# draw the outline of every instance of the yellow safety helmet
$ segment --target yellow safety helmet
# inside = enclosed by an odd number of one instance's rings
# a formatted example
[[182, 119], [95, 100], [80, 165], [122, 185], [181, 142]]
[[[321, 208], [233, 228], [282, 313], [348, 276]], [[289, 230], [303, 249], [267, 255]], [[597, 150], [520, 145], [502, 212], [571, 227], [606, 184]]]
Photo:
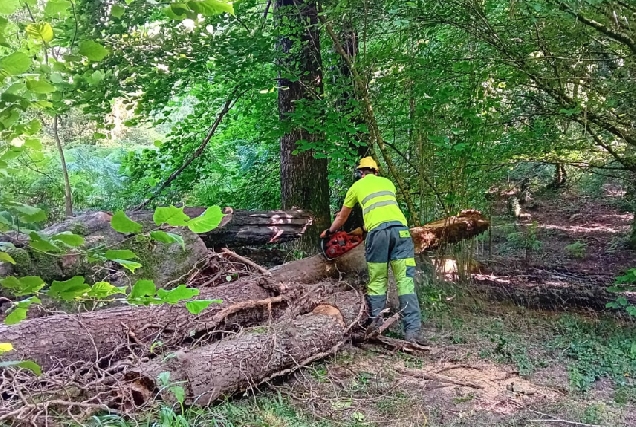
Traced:
[[378, 166], [374, 159], [373, 158], [369, 156], [361, 159], [358, 166], [358, 169], [366, 168], [373, 169], [377, 171], [379, 170]]

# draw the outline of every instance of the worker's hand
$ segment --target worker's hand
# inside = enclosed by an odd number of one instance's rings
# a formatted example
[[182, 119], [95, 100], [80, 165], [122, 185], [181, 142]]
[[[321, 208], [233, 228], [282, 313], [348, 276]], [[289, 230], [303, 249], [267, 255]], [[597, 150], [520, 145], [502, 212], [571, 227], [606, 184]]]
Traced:
[[320, 234], [320, 238], [324, 239], [328, 237], [331, 233], [329, 229], [326, 229]]

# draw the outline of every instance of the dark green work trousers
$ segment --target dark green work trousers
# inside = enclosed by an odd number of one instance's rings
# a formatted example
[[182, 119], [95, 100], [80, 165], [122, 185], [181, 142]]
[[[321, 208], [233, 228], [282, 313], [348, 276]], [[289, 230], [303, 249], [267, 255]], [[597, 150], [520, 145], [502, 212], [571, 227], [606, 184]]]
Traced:
[[365, 238], [365, 257], [367, 262], [369, 275], [369, 283], [367, 287], [367, 298], [371, 319], [377, 318], [386, 305], [388, 284], [388, 267], [391, 266], [397, 285], [397, 291], [404, 330], [405, 333], [415, 333], [421, 328], [421, 316], [419, 304], [414, 287], [415, 262], [414, 257], [414, 245], [408, 228], [399, 222], [383, 224], [371, 230]]

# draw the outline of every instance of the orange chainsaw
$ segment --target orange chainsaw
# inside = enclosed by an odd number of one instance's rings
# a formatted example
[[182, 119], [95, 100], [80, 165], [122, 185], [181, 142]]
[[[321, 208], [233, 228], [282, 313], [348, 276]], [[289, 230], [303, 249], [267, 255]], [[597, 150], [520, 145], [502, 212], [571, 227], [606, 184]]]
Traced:
[[338, 231], [334, 233], [328, 233], [325, 238], [321, 239], [320, 246], [323, 256], [328, 260], [332, 260], [339, 257], [353, 249], [364, 241], [364, 233], [362, 228], [358, 228], [348, 233], [344, 231]]

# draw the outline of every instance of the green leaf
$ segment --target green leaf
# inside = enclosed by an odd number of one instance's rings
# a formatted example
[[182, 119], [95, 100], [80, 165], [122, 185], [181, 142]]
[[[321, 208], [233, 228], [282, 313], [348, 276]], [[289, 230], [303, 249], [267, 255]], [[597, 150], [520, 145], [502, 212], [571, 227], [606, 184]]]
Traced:
[[36, 138], [27, 138], [25, 141], [24, 146], [32, 150], [37, 151], [42, 151], [43, 149], [42, 143], [41, 143], [40, 139]]
[[104, 298], [108, 297], [112, 295], [124, 293], [122, 289], [114, 286], [107, 282], [96, 282], [91, 288], [87, 295], [90, 298]]
[[90, 291], [90, 286], [84, 282], [84, 277], [80, 276], [76, 276], [66, 281], [54, 281], [48, 291], [48, 295], [52, 297], [61, 299], [65, 301], [70, 301], [83, 295]]
[[140, 233], [142, 228], [141, 224], [131, 220], [124, 212], [120, 210], [115, 213], [112, 218], [111, 223], [112, 228], [117, 231], [121, 233], [127, 234], [132, 233]]
[[27, 312], [27, 308], [17, 307], [11, 311], [6, 317], [4, 321], [5, 325], [13, 325], [19, 323], [26, 318]]
[[0, 3], [0, 14], [7, 15], [13, 14], [18, 8], [19, 8], [20, 4], [19, 0], [1, 0]]
[[80, 54], [86, 56], [89, 60], [94, 61], [100, 61], [104, 59], [110, 52], [100, 44], [94, 41], [89, 40], [85, 40], [80, 42], [79, 49]]
[[47, 219], [47, 215], [45, 211], [39, 208], [27, 205], [21, 204], [16, 204], [11, 208], [17, 212], [18, 212], [18, 216], [21, 221], [29, 223], [33, 223], [45, 221]]
[[16, 263], [15, 261], [8, 253], [4, 252], [0, 252], [0, 262], [5, 262], [10, 263], [15, 265]]
[[188, 3], [191, 9], [197, 13], [200, 13], [206, 16], [211, 16], [220, 14], [226, 12], [233, 15], [234, 13], [233, 5], [223, 0], [205, 0], [201, 1], [192, 1]]
[[81, 236], [74, 234], [69, 231], [64, 231], [66, 232], [59, 233], [52, 236], [51, 237], [52, 240], [59, 241], [71, 247], [77, 247], [81, 246], [85, 243], [85, 239]]
[[636, 317], [636, 306], [632, 305], [630, 305], [626, 307], [626, 309], [627, 313], [631, 316]]
[[9, 290], [14, 296], [21, 296], [33, 294], [38, 292], [45, 286], [45, 282], [38, 276], [25, 276], [18, 278], [10, 276], [0, 280], [0, 284], [4, 288]]
[[136, 270], [142, 267], [142, 264], [138, 262], [121, 259], [113, 259], [112, 261], [117, 263], [121, 265], [130, 271], [134, 274]]
[[0, 343], [0, 354], [1, 354], [12, 351], [13, 349], [13, 347], [11, 343]]
[[27, 34], [37, 40], [41, 40], [46, 43], [50, 42], [53, 38], [54, 34], [52, 26], [48, 23], [38, 23], [36, 24], [31, 24], [27, 25], [26, 30]]
[[70, 16], [70, 11], [71, 5], [70, 1], [66, 0], [49, 0], [46, 4], [44, 10], [45, 16], [50, 17], [63, 17]]
[[35, 232], [31, 232], [29, 235], [30, 239], [29, 246], [39, 251], [47, 253], [53, 253], [60, 252], [60, 249], [55, 245], [47, 238], [42, 236]]
[[178, 208], [172, 205], [168, 207], [157, 207], [153, 215], [153, 219], [156, 225], [161, 225], [165, 223], [171, 226], [185, 226], [190, 219], [188, 215], [183, 212], [183, 208]]
[[0, 59], [0, 69], [4, 71], [8, 75], [19, 75], [26, 72], [30, 67], [32, 62], [31, 57], [22, 52], [16, 52]]
[[209, 231], [217, 227], [221, 222], [224, 216], [219, 206], [212, 206], [207, 209], [203, 214], [187, 222], [187, 226], [192, 232], [197, 233], [204, 233]]
[[4, 323], [8, 325], [16, 324], [20, 322], [26, 318], [28, 308], [33, 304], [42, 302], [36, 297], [32, 297], [14, 304], [12, 311], [6, 316]]
[[28, 90], [38, 94], [45, 94], [53, 92], [56, 90], [54, 86], [48, 82], [44, 80], [36, 80], [28, 79], [26, 83]]
[[116, 18], [120, 18], [124, 15], [125, 11], [125, 9], [123, 6], [119, 5], [113, 5], [111, 9], [111, 15]]
[[166, 232], [160, 230], [150, 231], [150, 237], [159, 242], [169, 244], [175, 243], [179, 243], [184, 251], [185, 249], [185, 243], [183, 237], [177, 234]]
[[184, 389], [182, 386], [176, 385], [178, 386], [172, 386], [169, 388], [170, 392], [174, 395], [175, 399], [182, 405], [185, 400], [186, 395]]
[[138, 258], [138, 257], [135, 253], [130, 250], [108, 250], [105, 254], [106, 259], [111, 260], [126, 260]]
[[42, 374], [41, 368], [38, 364], [33, 361], [29, 360], [23, 361], [10, 361], [0, 362], [0, 368], [13, 367], [18, 367], [32, 371], [36, 375], [38, 376]]
[[192, 314], [197, 315], [207, 308], [210, 305], [214, 303], [221, 303], [221, 300], [197, 300], [195, 301], [189, 301], [185, 303], [187, 310]]
[[142, 279], [137, 281], [133, 287], [131, 292], [129, 296], [129, 299], [141, 298], [147, 296], [154, 296], [157, 290], [155, 285], [153, 281], [151, 280]]
[[195, 288], [188, 288], [184, 285], [179, 285], [178, 287], [173, 289], [169, 291], [161, 288], [157, 291], [157, 295], [162, 301], [170, 304], [174, 304], [184, 300], [189, 299], [195, 296], [199, 295], [199, 290]]

